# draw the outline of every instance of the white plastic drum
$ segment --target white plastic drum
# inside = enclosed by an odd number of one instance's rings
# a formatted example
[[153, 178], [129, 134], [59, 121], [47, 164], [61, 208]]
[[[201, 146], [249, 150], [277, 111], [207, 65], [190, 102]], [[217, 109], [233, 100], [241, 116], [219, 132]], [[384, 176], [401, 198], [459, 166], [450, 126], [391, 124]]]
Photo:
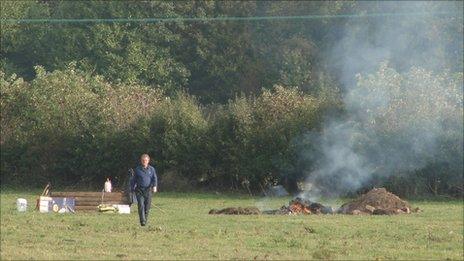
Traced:
[[16, 202], [17, 207], [17, 211], [21, 212], [25, 212], [27, 208], [27, 200], [23, 198], [18, 198]]

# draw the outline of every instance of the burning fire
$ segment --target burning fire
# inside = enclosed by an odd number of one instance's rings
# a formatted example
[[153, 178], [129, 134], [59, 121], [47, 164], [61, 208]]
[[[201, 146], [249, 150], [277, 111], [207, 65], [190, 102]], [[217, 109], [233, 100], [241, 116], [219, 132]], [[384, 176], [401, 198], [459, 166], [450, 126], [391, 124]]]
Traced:
[[298, 197], [290, 201], [288, 206], [283, 206], [278, 210], [273, 213], [268, 213], [271, 214], [296, 214], [294, 215], [301, 214], [307, 215], [312, 214], [333, 214], [334, 212], [332, 208], [333, 207], [328, 207], [316, 202], [312, 202]]
[[291, 213], [296, 214], [311, 214], [311, 211], [308, 206], [301, 204], [303, 203], [298, 202], [294, 202], [288, 206], [288, 209]]

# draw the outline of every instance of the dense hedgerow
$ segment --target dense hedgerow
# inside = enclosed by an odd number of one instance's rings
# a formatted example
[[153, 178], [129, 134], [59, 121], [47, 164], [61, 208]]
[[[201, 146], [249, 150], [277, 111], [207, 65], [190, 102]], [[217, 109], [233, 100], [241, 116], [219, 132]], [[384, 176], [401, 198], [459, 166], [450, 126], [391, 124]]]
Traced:
[[[116, 186], [122, 186], [127, 177], [127, 169], [136, 165], [140, 154], [149, 152], [160, 175], [161, 183], [174, 189], [210, 187], [258, 191], [271, 184], [281, 183], [291, 190], [296, 190], [298, 182], [304, 180], [307, 173], [301, 165], [303, 147], [312, 145], [301, 141], [306, 134], [320, 131], [329, 112], [338, 111], [339, 116], [343, 116], [342, 100], [333, 87], [320, 83], [319, 91], [311, 95], [294, 88], [275, 87], [271, 90], [263, 90], [258, 96], [239, 96], [225, 104], [201, 105], [193, 96], [180, 92], [171, 97], [165, 96], [162, 92], [139, 85], [109, 83], [102, 78], [79, 70], [72, 64], [64, 71], [47, 72], [41, 67], [36, 67], [36, 78], [28, 82], [14, 76], [7, 78], [2, 72], [1, 79], [1, 171], [2, 185], [25, 185], [39, 187], [49, 180], [55, 185], [94, 188], [99, 188], [106, 177], [112, 177]], [[380, 135], [394, 136], [398, 133], [396, 128], [407, 128], [408, 122], [447, 116], [444, 121], [462, 129], [462, 122], [456, 117], [462, 114], [462, 97], [459, 101], [458, 78], [452, 78], [445, 74], [437, 78], [423, 71], [417, 70], [406, 79], [412, 81], [421, 74], [430, 83], [435, 80], [440, 81], [437, 90], [450, 83], [450, 93], [436, 96], [442, 98], [457, 99], [455, 105], [439, 100], [435, 101], [446, 105], [444, 110], [417, 107], [408, 119], [395, 119], [398, 115], [394, 113], [401, 105], [401, 97], [424, 105], [427, 100], [414, 99], [414, 92], [404, 96], [392, 89], [398, 99], [366, 122], [383, 121], [373, 126]], [[391, 189], [410, 194], [430, 192], [437, 194], [451, 192], [455, 193], [463, 184], [459, 172], [463, 166], [453, 158], [453, 164], [438, 168], [441, 161], [407, 175], [396, 175], [386, 183]], [[392, 77], [382, 74], [359, 79], [359, 88], [371, 96], [386, 82], [396, 86], [394, 79], [401, 77], [395, 71]], [[438, 152], [440, 157], [462, 155], [462, 137], [453, 128], [440, 137], [448, 146]], [[437, 182], [438, 169], [446, 172]], [[403, 127], [388, 123], [401, 122]], [[313, 163], [305, 161], [305, 168]], [[369, 110], [364, 117], [371, 117]]]
[[224, 105], [213, 105], [206, 107], [199, 104], [195, 98], [180, 92], [171, 99], [160, 92], [137, 85], [111, 85], [99, 76], [93, 76], [78, 70], [71, 64], [67, 70], [48, 73], [40, 67], [36, 68], [37, 77], [28, 83], [19, 78], [2, 76], [1, 102], [2, 116], [2, 181], [7, 184], [16, 183], [42, 184], [50, 180], [57, 184], [76, 186], [99, 184], [107, 175], [123, 182], [128, 168], [135, 165], [141, 153], [150, 153], [161, 174], [165, 172], [189, 181], [193, 186], [211, 184], [235, 187], [244, 182], [251, 182], [252, 187], [257, 188], [270, 180], [281, 179], [280, 173], [293, 158], [295, 153], [293, 139], [302, 133], [318, 126], [324, 101], [302, 93], [296, 89], [288, 89], [278, 86], [272, 91], [265, 90], [259, 97], [237, 98]]

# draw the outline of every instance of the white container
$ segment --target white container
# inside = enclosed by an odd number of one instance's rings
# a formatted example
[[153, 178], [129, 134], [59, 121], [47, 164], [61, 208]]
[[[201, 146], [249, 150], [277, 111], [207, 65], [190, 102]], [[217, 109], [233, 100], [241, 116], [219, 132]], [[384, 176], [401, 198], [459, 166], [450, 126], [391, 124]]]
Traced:
[[110, 180], [108, 178], [104, 185], [104, 191], [109, 193], [112, 192], [112, 185]]
[[26, 212], [27, 208], [27, 200], [23, 198], [18, 198], [16, 202], [17, 207], [17, 211], [22, 212]]
[[118, 213], [121, 214], [130, 214], [130, 206], [128, 205], [120, 204], [116, 204], [112, 206], [118, 209]]
[[39, 211], [42, 213], [48, 213], [49, 211], [50, 205], [52, 201], [52, 197], [40, 196], [39, 207]]

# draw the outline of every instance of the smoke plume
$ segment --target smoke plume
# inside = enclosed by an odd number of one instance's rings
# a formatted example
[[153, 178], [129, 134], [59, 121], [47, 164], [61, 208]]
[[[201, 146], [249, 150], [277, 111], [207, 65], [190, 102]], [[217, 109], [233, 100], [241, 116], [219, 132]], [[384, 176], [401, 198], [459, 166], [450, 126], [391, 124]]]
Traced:
[[[462, 80], [462, 13], [455, 12], [462, 9], [462, 2], [381, 2], [374, 5], [384, 12], [423, 12], [431, 15], [371, 18], [367, 21], [350, 21], [346, 26], [342, 40], [333, 49], [330, 60], [338, 74], [342, 83], [346, 113], [343, 119], [328, 119], [322, 132], [318, 134], [312, 133], [305, 136], [306, 144], [312, 144], [302, 151], [301, 157], [312, 162], [311, 167], [307, 169], [306, 190], [301, 196], [313, 198], [322, 194], [336, 196], [356, 191], [376, 179], [423, 169], [432, 164], [458, 164], [462, 171], [462, 133], [463, 129], [462, 108], [463, 85]], [[373, 2], [362, 2], [366, 10], [372, 10]], [[442, 15], [433, 15], [438, 11]]]

